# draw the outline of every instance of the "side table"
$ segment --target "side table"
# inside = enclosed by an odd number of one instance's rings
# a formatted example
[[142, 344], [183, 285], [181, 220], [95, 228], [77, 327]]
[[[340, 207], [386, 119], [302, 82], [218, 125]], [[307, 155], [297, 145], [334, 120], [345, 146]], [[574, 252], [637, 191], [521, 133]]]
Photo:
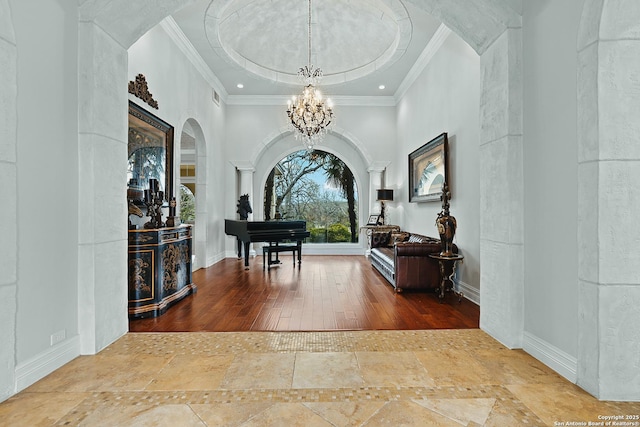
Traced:
[[437, 254], [429, 254], [429, 257], [438, 260], [441, 274], [441, 282], [439, 290], [439, 299], [442, 304], [446, 292], [449, 291], [458, 296], [458, 300], [460, 303], [464, 293], [455, 290], [453, 280], [453, 275], [455, 271], [455, 263], [463, 260], [464, 256], [457, 254], [450, 256], [442, 256], [436, 253]]

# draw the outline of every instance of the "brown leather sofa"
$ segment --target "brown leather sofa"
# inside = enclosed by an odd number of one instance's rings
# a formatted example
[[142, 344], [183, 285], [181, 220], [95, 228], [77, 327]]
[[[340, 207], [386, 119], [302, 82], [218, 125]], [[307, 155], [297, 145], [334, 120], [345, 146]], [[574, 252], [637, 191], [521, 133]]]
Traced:
[[[441, 249], [441, 241], [435, 238], [407, 232], [391, 232], [387, 233], [372, 233], [370, 259], [371, 263], [390, 283], [394, 287], [396, 292], [401, 292], [405, 289], [436, 289], [440, 287], [441, 275], [438, 261], [429, 257], [429, 254], [439, 253]], [[458, 254], [458, 248], [454, 243], [453, 251]]]

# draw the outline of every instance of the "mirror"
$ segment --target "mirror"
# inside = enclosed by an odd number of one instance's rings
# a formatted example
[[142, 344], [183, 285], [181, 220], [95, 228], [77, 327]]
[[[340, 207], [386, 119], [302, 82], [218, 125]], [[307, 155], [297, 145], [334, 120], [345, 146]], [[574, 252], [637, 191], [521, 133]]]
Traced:
[[128, 183], [127, 198], [137, 204], [142, 204], [144, 190], [149, 188], [149, 179], [157, 179], [159, 190], [164, 192], [164, 201], [169, 201], [173, 196], [173, 134], [174, 130], [172, 126], [130, 101], [129, 103], [128, 154], [128, 169], [127, 173]]

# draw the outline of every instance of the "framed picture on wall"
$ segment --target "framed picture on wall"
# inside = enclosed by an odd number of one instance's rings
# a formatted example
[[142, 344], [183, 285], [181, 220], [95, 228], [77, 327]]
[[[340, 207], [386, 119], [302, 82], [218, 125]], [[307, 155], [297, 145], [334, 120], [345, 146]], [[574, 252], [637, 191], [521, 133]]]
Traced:
[[443, 185], [448, 179], [447, 163], [448, 143], [447, 133], [446, 132], [439, 135], [408, 155], [409, 164], [408, 168], [409, 178], [409, 202], [424, 202], [440, 200]]

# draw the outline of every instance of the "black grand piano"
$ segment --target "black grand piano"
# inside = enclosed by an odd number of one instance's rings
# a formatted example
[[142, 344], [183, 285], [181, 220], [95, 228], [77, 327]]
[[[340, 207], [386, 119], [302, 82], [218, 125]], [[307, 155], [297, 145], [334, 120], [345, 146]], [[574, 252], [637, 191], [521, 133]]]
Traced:
[[[237, 237], [238, 247], [238, 258], [242, 257], [242, 250], [244, 247], [244, 264], [247, 269], [249, 265], [249, 247], [251, 242], [268, 242], [271, 244], [287, 241], [295, 242], [296, 247], [298, 254], [298, 264], [301, 260], [301, 248], [302, 240], [310, 236], [310, 232], [306, 230], [306, 221], [301, 220], [289, 221], [284, 220], [264, 221], [254, 221], [225, 219], [225, 234]], [[271, 254], [269, 254], [269, 261], [271, 258]]]

